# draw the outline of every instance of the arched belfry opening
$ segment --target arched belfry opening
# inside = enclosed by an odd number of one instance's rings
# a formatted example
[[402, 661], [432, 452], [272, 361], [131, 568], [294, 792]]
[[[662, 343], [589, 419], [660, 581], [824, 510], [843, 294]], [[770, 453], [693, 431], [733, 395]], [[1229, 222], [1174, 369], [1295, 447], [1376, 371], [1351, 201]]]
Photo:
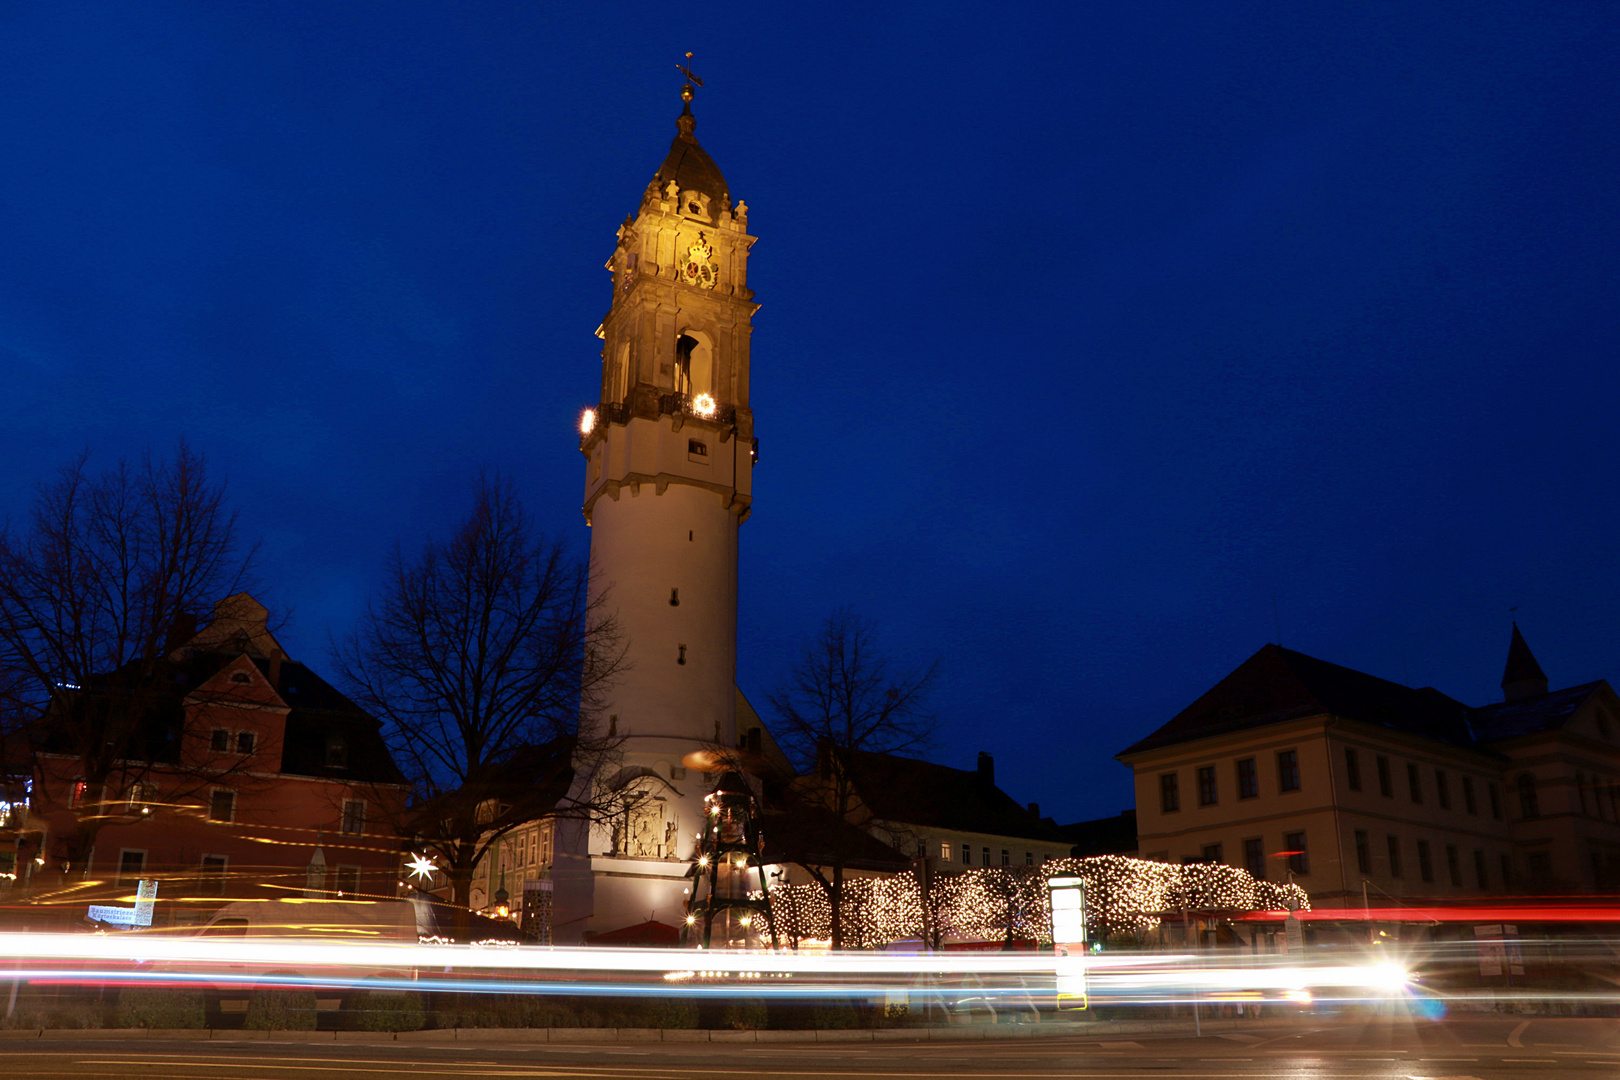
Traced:
[[676, 391], [689, 397], [701, 394], [713, 394], [713, 351], [707, 336], [698, 331], [684, 330], [679, 335], [676, 346]]

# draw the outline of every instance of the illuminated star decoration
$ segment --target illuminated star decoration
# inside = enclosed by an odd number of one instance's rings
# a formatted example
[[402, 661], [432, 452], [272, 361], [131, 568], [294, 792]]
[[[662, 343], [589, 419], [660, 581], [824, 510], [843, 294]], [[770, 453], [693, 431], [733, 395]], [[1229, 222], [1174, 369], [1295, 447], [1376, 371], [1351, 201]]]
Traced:
[[424, 854], [414, 853], [406, 865], [410, 868], [412, 877], [417, 877], [426, 881], [431, 882], [433, 875], [438, 869], [435, 863]]

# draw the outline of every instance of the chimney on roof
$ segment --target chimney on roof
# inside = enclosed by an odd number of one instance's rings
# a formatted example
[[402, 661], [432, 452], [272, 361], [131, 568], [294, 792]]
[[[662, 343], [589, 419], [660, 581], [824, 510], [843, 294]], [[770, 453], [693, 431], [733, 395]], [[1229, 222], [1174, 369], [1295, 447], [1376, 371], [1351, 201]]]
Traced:
[[977, 776], [984, 785], [993, 787], [995, 782], [994, 777], [994, 762], [991, 754], [979, 751], [977, 761]]
[[1505, 701], [1514, 702], [1545, 695], [1548, 691], [1548, 680], [1514, 621], [1509, 651], [1501, 684]]
[[1039, 802], [1030, 802], [1028, 805], [1028, 811], [1031, 816], [1038, 819], [1040, 816]]
[[171, 622], [167, 634], [164, 647], [165, 654], [171, 654], [191, 640], [197, 634], [197, 618], [195, 614], [178, 611]]

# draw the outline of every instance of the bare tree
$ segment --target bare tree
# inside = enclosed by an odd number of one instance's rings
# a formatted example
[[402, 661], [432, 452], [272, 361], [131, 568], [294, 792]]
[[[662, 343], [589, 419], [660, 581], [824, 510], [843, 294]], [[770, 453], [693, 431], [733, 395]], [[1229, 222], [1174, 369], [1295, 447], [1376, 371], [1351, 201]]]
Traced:
[[170, 799], [184, 796], [187, 764], [178, 754], [186, 718], [154, 724], [154, 713], [172, 696], [167, 659], [175, 626], [195, 625], [196, 615], [242, 585], [255, 552], [239, 546], [235, 513], [227, 507], [224, 483], [210, 481], [204, 458], [182, 442], [171, 461], [154, 460], [149, 453], [138, 466], [121, 461], [105, 472], [92, 472], [86, 452], [37, 489], [28, 526], [0, 529], [0, 680], [12, 702], [7, 745], [33, 744], [33, 765], [47, 795], [82, 783], [68, 834], [60, 837], [63, 873], [87, 860], [121, 793], [154, 771], [164, 774]]
[[814, 848], [796, 853], [795, 860], [826, 892], [831, 910], [832, 946], [843, 946], [842, 898], [846, 864], [858, 846], [857, 828], [863, 824], [860, 794], [866, 755], [917, 752], [929, 745], [937, 723], [928, 702], [937, 672], [937, 662], [914, 668], [896, 668], [878, 646], [876, 624], [842, 607], [827, 618], [819, 635], [807, 642], [783, 683], [767, 699], [778, 721], [773, 730], [779, 745], [803, 776], [802, 795], [829, 814], [831, 827], [815, 830]]
[[395, 548], [384, 583], [354, 632], [333, 647], [335, 663], [357, 703], [383, 721], [389, 744], [413, 789], [411, 802], [398, 826], [438, 856], [459, 909], [468, 908], [475, 866], [497, 839], [519, 825], [547, 816], [589, 816], [602, 811], [588, 799], [568, 799], [578, 762], [608, 753], [615, 741], [597, 735], [597, 719], [606, 689], [624, 661], [616, 623], [588, 594], [586, 566], [571, 556], [565, 543], [538, 534], [507, 479], [478, 478], [471, 514], [446, 541], [431, 540], [413, 557]]

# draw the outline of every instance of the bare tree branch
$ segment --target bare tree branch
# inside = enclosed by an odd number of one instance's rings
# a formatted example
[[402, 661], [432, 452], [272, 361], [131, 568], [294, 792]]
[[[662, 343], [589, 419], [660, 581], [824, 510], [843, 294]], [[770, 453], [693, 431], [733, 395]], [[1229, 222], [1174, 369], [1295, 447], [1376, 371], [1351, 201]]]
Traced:
[[767, 697], [777, 721], [772, 730], [779, 745], [802, 775], [802, 794], [828, 810], [840, 825], [817, 839], [816, 850], [795, 859], [827, 893], [832, 913], [833, 948], [843, 946], [842, 897], [845, 867], [855, 845], [849, 828], [865, 824], [859, 818], [863, 755], [917, 753], [929, 746], [937, 723], [928, 701], [937, 675], [937, 662], [918, 668], [896, 668], [878, 646], [876, 624], [842, 607], [827, 618], [818, 637], [806, 642], [799, 657], [782, 684]]
[[204, 458], [182, 441], [171, 461], [154, 460], [149, 453], [138, 467], [122, 461], [101, 473], [92, 472], [87, 451], [38, 488], [26, 529], [0, 528], [0, 681], [10, 699], [7, 747], [26, 741], [45, 792], [82, 782], [87, 797], [73, 806], [75, 823], [70, 836], [61, 837], [68, 869], [87, 858], [103, 825], [118, 818], [113, 806], [130, 787], [155, 771], [163, 774], [166, 798], [184, 798], [190, 769], [178, 754], [186, 720], [175, 716], [172, 745], [162, 745], [154, 715], [173, 697], [166, 666], [173, 628], [189, 624], [217, 598], [242, 589], [256, 550], [242, 550], [223, 482], [210, 482]]
[[512, 828], [538, 817], [596, 814], [592, 800], [569, 802], [577, 765], [607, 755], [618, 740], [599, 735], [597, 721], [609, 684], [623, 663], [624, 649], [609, 610], [588, 598], [586, 565], [572, 558], [565, 544], [538, 534], [507, 479], [478, 478], [471, 514], [447, 540], [431, 540], [412, 558], [396, 547], [388, 563], [386, 582], [352, 634], [332, 646], [336, 668], [357, 703], [383, 721], [390, 747], [412, 786], [412, 802], [398, 826], [437, 854], [450, 880], [455, 904], [467, 908], [474, 868], [489, 846]]

